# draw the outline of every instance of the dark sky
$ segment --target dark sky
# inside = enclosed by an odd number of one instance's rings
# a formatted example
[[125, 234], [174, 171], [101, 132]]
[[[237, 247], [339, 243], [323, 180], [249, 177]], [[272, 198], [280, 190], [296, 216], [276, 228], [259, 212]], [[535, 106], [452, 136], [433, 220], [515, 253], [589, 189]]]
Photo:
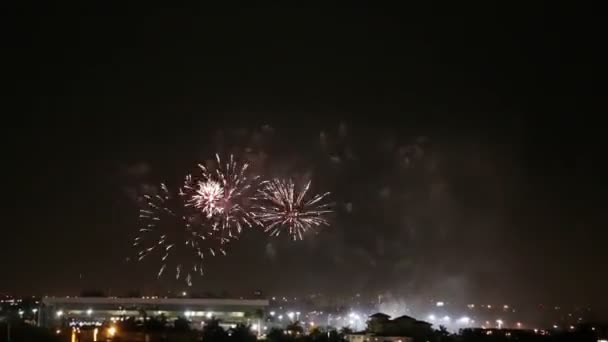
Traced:
[[195, 289], [243, 293], [258, 288], [271, 292], [310, 292], [385, 291], [417, 295], [444, 295], [464, 300], [606, 304], [608, 241], [605, 214], [605, 129], [597, 107], [599, 91], [593, 81], [599, 65], [600, 23], [592, 8], [529, 4], [522, 8], [494, 5], [463, 7], [428, 6], [410, 7], [183, 9], [41, 7], [6, 10], [6, 84], [3, 134], [5, 141], [5, 219], [0, 227], [2, 271], [1, 292], [58, 294], [79, 292], [83, 288], [98, 288], [118, 294], [137, 287], [150, 291], [181, 288], [170, 280], [155, 280], [155, 263], [129, 264], [124, 261], [136, 229], [137, 208], [134, 198], [162, 181], [174, 185], [199, 162], [212, 159], [215, 152], [234, 153], [241, 158], [268, 155], [256, 168], [267, 175], [312, 177], [315, 191], [331, 191], [337, 209], [330, 227], [299, 243], [267, 238], [259, 231], [246, 232], [226, 256], [208, 262], [206, 275], [195, 282]]

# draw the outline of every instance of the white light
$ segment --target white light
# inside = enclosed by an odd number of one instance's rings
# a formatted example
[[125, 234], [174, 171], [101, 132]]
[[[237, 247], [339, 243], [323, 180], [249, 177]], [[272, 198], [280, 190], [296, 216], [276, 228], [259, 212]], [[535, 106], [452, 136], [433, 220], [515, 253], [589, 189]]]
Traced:
[[92, 314], [93, 310], [89, 308], [86, 312], [88, 316], [89, 315], [90, 316]]
[[37, 310], [39, 309], [36, 308], [32, 309], [32, 311], [33, 313], [37, 313], [39, 311]]
[[463, 317], [459, 318], [458, 322], [462, 324], [469, 324], [470, 322], [470, 318], [465, 316], [466, 317]]
[[252, 330], [258, 330], [258, 325], [257, 324], [253, 324], [251, 327]]
[[501, 328], [504, 322], [500, 319], [496, 320], [497, 325], [498, 323], [498, 328]]
[[206, 314], [206, 318], [210, 319], [213, 315], [213, 313], [211, 312], [207, 312]]
[[438, 301], [437, 303], [436, 301], [436, 306], [438, 307], [442, 307], [444, 306], [444, 302], [440, 301]]
[[443, 319], [444, 321], [449, 322], [451, 320], [449, 316], [444, 316]]
[[56, 312], [56, 314], [59, 318], [60, 317], [63, 315], [63, 311], [61, 310], [60, 310]]
[[20, 310], [18, 311], [19, 315], [23, 315], [24, 313], [24, 311], [22, 310]]
[[569, 328], [572, 330], [573, 330], [576, 328], [573, 326], [571, 324]]
[[183, 297], [187, 296], [187, 292], [185, 291], [183, 291], [182, 294], [182, 296], [185, 296]]
[[279, 315], [278, 317], [280, 321], [281, 320], [283, 319], [283, 315]]
[[436, 319], [435, 315], [432, 314], [428, 316], [428, 319], [432, 321], [434, 321]]
[[271, 311], [270, 314], [271, 316], [275, 316], [275, 311]]
[[290, 312], [286, 315], [291, 319], [293, 319], [294, 315], [294, 312]]
[[111, 338], [112, 337], [116, 334], [116, 329], [115, 327], [112, 327], [108, 328], [108, 334]]

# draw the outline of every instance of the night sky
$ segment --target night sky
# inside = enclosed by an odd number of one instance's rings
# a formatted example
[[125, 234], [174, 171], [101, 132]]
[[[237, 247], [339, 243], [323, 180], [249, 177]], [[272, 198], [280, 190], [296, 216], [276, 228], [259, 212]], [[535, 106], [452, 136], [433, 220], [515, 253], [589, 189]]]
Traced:
[[314, 192], [331, 191], [335, 209], [330, 226], [296, 243], [282, 237], [270, 239], [258, 230], [248, 231], [230, 247], [228, 256], [209, 260], [204, 277], [195, 280], [193, 291], [226, 291], [242, 295], [259, 288], [269, 293], [390, 293], [425, 296], [444, 296], [464, 301], [541, 302], [606, 305], [608, 232], [605, 213], [605, 125], [597, 114], [598, 91], [593, 82], [598, 63], [599, 21], [592, 16], [593, 8], [528, 5], [523, 8], [460, 6], [456, 7], [350, 8], [299, 8], [181, 9], [40, 7], [7, 10], [6, 88], [3, 114], [5, 217], [0, 227], [1, 293], [77, 294], [83, 289], [99, 289], [117, 296], [135, 288], [150, 292], [183, 289], [183, 285], [166, 279], [156, 280], [155, 262], [127, 263], [130, 242], [137, 230], [137, 198], [162, 182], [176, 186], [184, 175], [219, 152], [255, 161], [254, 169], [267, 175], [312, 178]]

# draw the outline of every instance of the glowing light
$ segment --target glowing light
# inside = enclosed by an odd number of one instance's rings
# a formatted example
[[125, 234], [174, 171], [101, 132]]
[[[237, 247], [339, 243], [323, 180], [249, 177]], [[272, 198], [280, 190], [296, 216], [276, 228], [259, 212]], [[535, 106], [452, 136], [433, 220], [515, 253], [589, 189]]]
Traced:
[[33, 309], [32, 310], [32, 311], [34, 314], [38, 312], [38, 310], [39, 309], [35, 308]]
[[86, 312], [86, 314], [90, 316], [92, 314], [93, 310], [89, 308]]
[[281, 232], [285, 231], [293, 240], [302, 240], [304, 233], [311, 229], [323, 226], [329, 226], [328, 222], [323, 216], [331, 212], [328, 204], [319, 204], [330, 193], [319, 194], [314, 196], [308, 200], [304, 200], [310, 187], [311, 182], [306, 183], [304, 187], [298, 190], [293, 180], [289, 180], [273, 179], [273, 180], [263, 182], [256, 198], [258, 203], [255, 207], [254, 217], [260, 221], [264, 227], [265, 232], [269, 232], [271, 236], [279, 236]]
[[438, 301], [437, 303], [436, 301], [436, 306], [438, 307], [442, 307], [444, 306], [444, 302], [440, 301]]
[[183, 297], [186, 297], [187, 296], [187, 292], [185, 291], [183, 291], [182, 294]]
[[97, 340], [98, 336], [98, 328], [94, 328], [93, 333], [93, 341], [96, 342], [97, 342], [98, 338]]
[[56, 313], [57, 317], [59, 317], [63, 316], [64, 312], [62, 310], [58, 310]]
[[211, 319], [213, 317], [213, 313], [211, 312], [207, 312], [206, 314], [206, 318], [209, 319]]
[[116, 335], [117, 331], [117, 329], [113, 326], [111, 327], [109, 327], [107, 331], [108, 335], [108, 336], [113, 337]]
[[270, 316], [275, 316], [275, 311], [270, 311]]
[[293, 319], [295, 315], [294, 312], [290, 312], [286, 315], [291, 319]]
[[465, 316], [460, 318], [459, 317], [458, 322], [461, 324], [469, 324], [471, 320], [470, 319], [470, 318]]
[[437, 317], [433, 314], [430, 314], [428, 317], [429, 320], [434, 321], [436, 318]]
[[500, 319], [497, 319], [496, 322], [498, 326], [499, 329], [501, 329], [503, 324], [505, 323]]
[[223, 197], [224, 191], [220, 183], [213, 181], [207, 181], [205, 182], [200, 182], [196, 191], [196, 194], [191, 198], [194, 202], [196, 207], [202, 210], [207, 216], [207, 218], [211, 218], [214, 215], [222, 213], [222, 208], [220, 205], [220, 201]]
[[56, 329], [55, 333], [58, 335], [61, 334], [61, 330], [60, 329]]
[[446, 315], [446, 316], [443, 317], [443, 320], [447, 322], [448, 322], [452, 319], [450, 317]]

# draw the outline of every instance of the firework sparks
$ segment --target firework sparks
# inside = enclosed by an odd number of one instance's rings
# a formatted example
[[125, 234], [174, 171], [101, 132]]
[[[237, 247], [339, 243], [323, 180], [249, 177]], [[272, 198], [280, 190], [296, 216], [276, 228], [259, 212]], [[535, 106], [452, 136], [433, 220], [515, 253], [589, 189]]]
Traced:
[[301, 189], [296, 189], [295, 183], [291, 180], [272, 179], [272, 180], [263, 182], [258, 192], [257, 200], [264, 203], [256, 206], [255, 217], [263, 224], [265, 232], [269, 232], [271, 236], [278, 236], [284, 229], [293, 240], [303, 239], [303, 234], [310, 229], [318, 227], [323, 225], [328, 226], [328, 222], [323, 216], [331, 212], [328, 204], [321, 204], [322, 200], [330, 193], [318, 194], [309, 199], [305, 199], [311, 183], [310, 181]]
[[149, 256], [155, 255], [161, 263], [157, 276], [159, 277], [169, 270], [175, 269], [175, 279], [184, 279], [191, 287], [193, 275], [203, 274], [202, 262], [205, 255], [225, 254], [224, 245], [228, 240], [214, 233], [206, 223], [199, 211], [188, 205], [189, 197], [181, 190], [176, 194], [171, 191], [162, 183], [158, 194], [150, 195], [144, 195], [145, 205], [140, 211], [139, 218], [142, 224], [139, 230], [139, 234], [135, 239], [132, 246], [138, 249], [136, 260], [140, 261]]
[[[212, 220], [214, 229], [220, 231], [222, 236], [232, 239], [242, 232], [244, 227], [250, 227], [256, 223], [254, 218], [248, 209], [249, 198], [248, 193], [253, 183], [257, 181], [258, 177], [248, 177], [247, 172], [249, 166], [247, 163], [241, 164], [236, 161], [232, 154], [227, 162], [223, 163], [220, 157], [216, 153], [216, 164], [213, 170], [199, 164], [202, 174], [202, 180], [197, 182], [195, 186], [195, 193], [191, 199], [192, 205], [201, 210]], [[192, 189], [192, 185], [187, 188]]]
[[194, 206], [202, 210], [207, 216], [207, 218], [211, 218], [214, 214], [221, 214], [223, 208], [220, 202], [224, 195], [224, 190], [220, 184], [220, 183], [213, 181], [207, 181], [203, 182], [199, 182], [197, 187], [195, 191], [196, 194], [192, 197], [192, 201], [194, 202]]

